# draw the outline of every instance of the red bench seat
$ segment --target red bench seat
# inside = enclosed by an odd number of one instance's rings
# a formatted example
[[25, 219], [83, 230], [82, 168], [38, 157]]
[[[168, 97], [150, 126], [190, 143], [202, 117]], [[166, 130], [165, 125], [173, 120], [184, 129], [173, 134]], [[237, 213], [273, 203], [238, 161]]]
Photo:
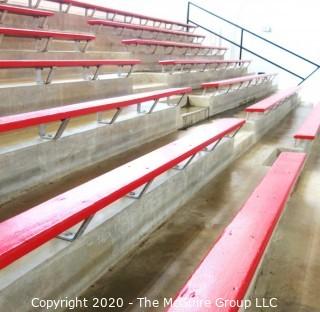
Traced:
[[196, 50], [196, 54], [200, 52], [201, 51], [206, 51], [206, 55], [215, 51], [214, 55], [222, 55], [226, 52], [227, 48], [224, 47], [210, 46], [195, 44], [178, 42], [168, 41], [153, 40], [145, 39], [125, 39], [121, 41], [121, 42], [126, 45], [130, 46], [131, 45], [137, 46], [141, 45], [146, 46], [151, 46], [155, 47], [154, 51], [151, 53], [155, 53], [157, 47], [162, 47], [166, 48], [171, 47], [172, 49], [171, 53], [177, 48], [181, 49], [185, 49], [185, 54], [190, 50]]
[[54, 12], [46, 11], [47, 10], [34, 9], [22, 7], [14, 6], [10, 5], [0, 4], [0, 11], [6, 11], [13, 14], [24, 15], [36, 17], [44, 17], [53, 16], [54, 14]]
[[204, 89], [208, 89], [212, 88], [217, 89], [221, 87], [226, 87], [234, 85], [242, 84], [246, 82], [252, 83], [253, 82], [257, 83], [258, 82], [266, 81], [271, 80], [277, 75], [275, 74], [259, 74], [255, 75], [250, 75], [244, 76], [228, 79], [217, 81], [202, 83], [201, 86]]
[[231, 68], [244, 68], [248, 67], [251, 62], [250, 60], [216, 60], [192, 59], [188, 60], [184, 59], [180, 60], [179, 59], [175, 60], [163, 60], [159, 61], [159, 63], [162, 67], [162, 71], [164, 72], [165, 71], [165, 67], [171, 67], [171, 73], [173, 73], [178, 65], [181, 72], [182, 71], [187, 67], [185, 66], [189, 66], [190, 70], [195, 66], [204, 65], [204, 66], [201, 71], [205, 71], [210, 65], [215, 65], [213, 69], [224, 68], [226, 69]]
[[88, 20], [88, 24], [94, 26], [94, 25], [111, 27], [116, 28], [127, 29], [134, 30], [142, 32], [149, 32], [154, 33], [157, 35], [160, 33], [171, 35], [181, 36], [182, 38], [184, 37], [188, 37], [198, 39], [203, 39], [206, 37], [203, 35], [198, 35], [193, 33], [187, 32], [168, 29], [156, 27], [142, 25], [126, 23], [113, 21], [104, 20], [96, 19], [90, 19], [92, 20]]
[[140, 60], [134, 59], [126, 59], [122, 60], [114, 59], [94, 59], [96, 60], [88, 59], [82, 59], [80, 60], [0, 60], [0, 69], [10, 69], [31, 68], [40, 69], [46, 68], [50, 68], [47, 78], [44, 83], [50, 83], [52, 76], [52, 70], [57, 67], [81, 67], [85, 68], [92, 67], [96, 67], [96, 70], [92, 77], [93, 81], [97, 79], [99, 74], [98, 70], [103, 66], [116, 66], [120, 67], [129, 66], [130, 68], [127, 77], [131, 72], [134, 65], [140, 64]]
[[54, 13], [52, 12], [47, 11], [43, 10], [35, 9], [28, 8], [15, 6], [3, 4], [0, 4], [0, 11], [2, 11], [3, 12], [0, 19], [0, 24], [4, 24], [7, 13], [19, 15], [32, 16], [32, 17], [43, 18], [43, 20], [40, 26], [42, 27], [46, 24], [47, 18], [54, 15]]
[[[148, 16], [136, 13], [120, 10], [98, 5], [93, 4], [88, 2], [84, 2], [75, 0], [45, 0], [48, 1], [55, 2], [60, 4], [60, 9], [62, 12], [62, 6], [63, 4], [67, 6], [65, 12], [68, 12], [72, 6], [83, 8], [85, 9], [85, 16], [94, 16], [95, 12], [100, 12], [107, 13], [106, 19], [113, 19], [117, 16], [123, 16], [126, 23], [127, 19], [125, 18], [129, 18], [129, 23], [131, 23], [134, 18], [138, 19], [140, 24], [143, 24], [143, 20], [146, 25], [149, 21], [153, 22], [153, 26], [161, 27], [163, 23], [167, 27], [173, 28], [173, 26], [181, 28], [187, 30], [196, 28], [196, 26], [180, 22], [163, 19], [155, 17]], [[37, 1], [36, 7], [40, 4], [40, 0]]]
[[294, 135], [294, 138], [298, 140], [315, 140], [319, 132], [320, 126], [320, 104], [316, 105], [302, 125]]
[[[290, 195], [302, 170], [307, 155], [303, 153], [282, 152], [264, 178], [232, 221], [225, 229], [212, 248], [188, 281], [177, 295], [172, 306], [167, 311], [171, 312], [184, 311], [182, 312], [207, 311], [216, 312], [220, 311], [229, 312], [235, 312], [240, 309], [232, 304], [243, 300], [261, 260]], [[196, 302], [203, 303], [201, 307], [194, 309]], [[207, 301], [207, 306], [203, 305]]]
[[78, 42], [83, 41], [87, 42], [87, 43], [83, 50], [84, 51], [87, 46], [88, 42], [96, 38], [93, 34], [74, 33], [66, 32], [52, 31], [44, 30], [24, 29], [18, 28], [0, 27], [0, 37], [2, 36], [19, 37], [26, 38], [47, 39], [47, 42], [44, 51], [48, 50], [48, 45], [51, 40], [56, 40], [73, 41]]
[[207, 126], [206, 130], [175, 141], [139, 158], [64, 193], [8, 220], [0, 223], [0, 269], [4, 268], [13, 262], [80, 222], [89, 218], [102, 209], [140, 187], [150, 182], [161, 174], [171, 169], [227, 135], [240, 129], [245, 122], [243, 119], [229, 118], [215, 121]]
[[279, 105], [288, 98], [292, 96], [294, 94], [299, 90], [299, 87], [294, 87], [292, 88], [286, 89], [278, 92], [260, 101], [255, 104], [248, 107], [244, 110], [248, 113], [256, 113], [256, 112], [260, 113], [264, 113], [271, 110]]
[[44, 17], [53, 16], [54, 14], [54, 12], [46, 11], [47, 10], [34, 9], [22, 7], [14, 6], [12, 5], [0, 4], [0, 11], [6, 11], [10, 13], [20, 15], [24, 15], [36, 17]]
[[155, 101], [156, 104], [159, 99], [163, 98], [180, 95], [182, 96], [192, 91], [192, 89], [188, 87], [184, 88], [174, 88], [162, 90], [122, 96], [118, 97], [91, 101], [47, 109], [37, 111], [2, 117], [0, 117], [0, 133], [19, 129], [48, 123], [56, 121], [62, 121], [81, 116], [116, 109], [120, 112], [121, 108], [133, 105], [141, 105], [141, 103], [149, 101]]

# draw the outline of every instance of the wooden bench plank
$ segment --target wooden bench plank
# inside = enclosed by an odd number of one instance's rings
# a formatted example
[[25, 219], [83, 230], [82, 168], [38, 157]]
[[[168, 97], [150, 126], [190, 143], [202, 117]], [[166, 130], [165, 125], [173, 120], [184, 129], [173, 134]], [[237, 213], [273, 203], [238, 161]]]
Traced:
[[99, 25], [113, 27], [119, 28], [123, 28], [135, 30], [141, 30], [150, 32], [163, 33], [177, 35], [190, 37], [201, 38], [205, 38], [205, 36], [204, 35], [200, 35], [188, 32], [174, 30], [156, 27], [147, 26], [143, 25], [127, 23], [114, 21], [95, 19], [91, 19], [87, 21], [89, 25]]
[[115, 59], [81, 59], [79, 60], [0, 60], [0, 69], [19, 68], [30, 68], [65, 67], [87, 67], [108, 65], [121, 66], [141, 64], [141, 61], [136, 59], [125, 59], [121, 60]]
[[267, 111], [268, 111], [276, 106], [281, 102], [292, 96], [294, 94], [299, 91], [299, 87], [295, 87], [283, 90], [282, 90], [258, 102], [257, 103], [246, 108], [245, 111], [249, 113], [253, 113], [258, 112], [263, 113]]
[[314, 140], [319, 132], [320, 126], [320, 103], [314, 107], [314, 108], [303, 123], [301, 127], [298, 129], [294, 135], [295, 140], [296, 139], [303, 140]]
[[206, 126], [206, 131], [200, 131], [194, 134], [171, 143], [92, 180], [79, 186], [4, 222], [0, 223], [0, 270], [53, 238], [94, 214], [100, 210], [162, 174], [223, 137], [240, 129], [246, 121], [242, 119], [228, 118], [219, 120]]
[[138, 104], [149, 101], [176, 95], [181, 95], [192, 92], [192, 88], [186, 87], [188, 88], [174, 88], [157, 91], [154, 91], [111, 98], [91, 101], [69, 105], [20, 114], [2, 117], [0, 117], [0, 132], [4, 132], [42, 124], [81, 116], [91, 114]]
[[169, 41], [152, 40], [146, 39], [125, 39], [121, 41], [123, 44], [130, 45], [147, 45], [154, 46], [173, 47], [184, 48], [205, 49], [212, 49], [224, 51], [228, 49], [224, 47], [213, 46], [209, 46], [198, 44], [185, 43]]
[[175, 60], [163, 60], [159, 61], [159, 64], [162, 65], [191, 65], [196, 64], [194, 65], [201, 64], [238, 64], [251, 63], [251, 60], [213, 60], [195, 59], [191, 60], [193, 59], [188, 60], [184, 59], [180, 60], [179, 59]]
[[107, 7], [93, 4], [91, 3], [74, 0], [45, 0], [48, 1], [55, 2], [69, 5], [79, 7], [86, 9], [98, 11], [113, 14], [129, 17], [137, 18], [143, 20], [147, 20], [157, 22], [174, 25], [183, 27], [188, 29], [192, 29], [196, 28], [196, 26], [176, 21], [172, 21], [155, 17], [148, 16], [136, 13], [120, 10]]
[[217, 81], [202, 83], [201, 86], [203, 89], [216, 88], [227, 86], [229, 86], [237, 84], [256, 80], [262, 80], [273, 79], [276, 74], [258, 74], [254, 75], [250, 75], [244, 76], [228, 79]]
[[96, 37], [94, 35], [90, 34], [75, 33], [67, 32], [52, 31], [42, 30], [16, 28], [6, 27], [0, 27], [0, 35], [19, 37], [40, 38], [50, 38], [62, 40], [75, 40], [90, 41], [95, 39]]
[[0, 4], [0, 11], [6, 11], [13, 14], [23, 15], [39, 17], [46, 17], [53, 16], [54, 14], [54, 12], [47, 11], [43, 10], [27, 8], [23, 7], [14, 6], [10, 5]]
[[[177, 296], [172, 307], [166, 311], [173, 312], [179, 311], [188, 312], [195, 311], [193, 303], [209, 301], [212, 306], [196, 308], [196, 312], [205, 311], [218, 311], [233, 312], [238, 311], [237, 307], [228, 306], [228, 300], [242, 300], [247, 291], [285, 206], [289, 196], [301, 172], [306, 158], [306, 154], [300, 153], [285, 152], [280, 155], [261, 182], [235, 217], [223, 232], [218, 240]], [[221, 309], [217, 304], [225, 301], [227, 306]]]

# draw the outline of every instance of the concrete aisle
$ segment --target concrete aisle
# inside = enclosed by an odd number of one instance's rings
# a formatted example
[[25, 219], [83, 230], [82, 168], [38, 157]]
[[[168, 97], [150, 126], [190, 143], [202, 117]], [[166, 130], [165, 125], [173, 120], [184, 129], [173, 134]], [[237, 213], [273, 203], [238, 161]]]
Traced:
[[[268, 134], [244, 156], [207, 185], [191, 200], [185, 205], [167, 222], [157, 230], [138, 248], [84, 292], [83, 296], [91, 301], [93, 297], [104, 298], [124, 298], [125, 307], [111, 310], [128, 311], [164, 311], [163, 306], [156, 308], [141, 308], [137, 298], [159, 299], [162, 303], [164, 297], [170, 297], [175, 295], [213, 244], [215, 240], [249, 196], [273, 162], [279, 149], [293, 147], [292, 134], [310, 110], [308, 107], [300, 107], [283, 121], [278, 128]], [[276, 232], [257, 280], [257, 287], [252, 291], [253, 296], [278, 298], [279, 307], [272, 311], [309, 311], [320, 311], [319, 285], [320, 281], [320, 264], [318, 260], [320, 255], [320, 197], [320, 160], [318, 144], [314, 149], [300, 181]], [[256, 308], [251, 311], [267, 311], [267, 309]], [[95, 308], [94, 311], [106, 311], [105, 308]], [[87, 309], [79, 309], [75, 311], [84, 311]]]

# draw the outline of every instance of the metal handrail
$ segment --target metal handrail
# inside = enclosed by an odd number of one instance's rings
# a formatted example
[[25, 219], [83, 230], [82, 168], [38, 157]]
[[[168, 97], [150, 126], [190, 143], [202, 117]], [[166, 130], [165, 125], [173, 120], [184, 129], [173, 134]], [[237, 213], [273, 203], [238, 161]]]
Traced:
[[[239, 58], [242, 59], [242, 51], [244, 50], [275, 66], [300, 79], [299, 85], [305, 81], [317, 71], [320, 69], [320, 65], [292, 51], [251, 31], [233, 22], [210, 11], [188, 0], [187, 13], [187, 23], [192, 23], [197, 26], [207, 31], [240, 48], [240, 53]], [[243, 46], [244, 33], [248, 33], [253, 36], [292, 55], [298, 58], [303, 61], [308, 63], [316, 67], [314, 70], [304, 77], [277, 63], [276, 63], [265, 57]], [[241, 35], [239, 44], [209, 29], [190, 19], [190, 7], [193, 6], [221, 20], [241, 30]]]

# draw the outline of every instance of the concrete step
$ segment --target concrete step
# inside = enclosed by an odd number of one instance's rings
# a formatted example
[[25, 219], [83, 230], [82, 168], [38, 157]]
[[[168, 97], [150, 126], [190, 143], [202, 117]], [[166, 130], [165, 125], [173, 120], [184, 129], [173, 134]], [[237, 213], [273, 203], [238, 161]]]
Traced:
[[208, 119], [209, 117], [209, 110], [208, 108], [204, 108], [192, 106], [186, 106], [188, 107], [183, 107], [181, 110], [180, 123], [179, 127], [180, 129], [184, 129], [192, 126], [200, 122]]
[[92, 100], [124, 95], [132, 93], [132, 80], [130, 77], [126, 78], [120, 78], [115, 75], [110, 75], [108, 79], [91, 81], [81, 80], [58, 80], [50, 84], [44, 85], [33, 83], [16, 84], [18, 83], [4, 84], [0, 85], [0, 115], [8, 115], [15, 114], [43, 109]]
[[[200, 153], [185, 171], [171, 171], [164, 175], [149, 190], [139, 201], [126, 198], [103, 210], [96, 215], [86, 232], [74, 245], [57, 239], [51, 241], [39, 248], [33, 253], [27, 255], [0, 272], [2, 282], [0, 286], [0, 305], [4, 307], [6, 311], [17, 311], [19, 306], [26, 306], [30, 300], [30, 296], [42, 298], [70, 297], [81, 292], [133, 250], [151, 233], [167, 220], [203, 187], [237, 159], [248, 151], [267, 132], [272, 129], [296, 106], [288, 104], [281, 109], [262, 117], [263, 123], [263, 131], [257, 127], [252, 127], [250, 131], [246, 130], [240, 131], [235, 138], [223, 140], [213, 153]], [[49, 284], [45, 287], [38, 287], [38, 283], [29, 283], [31, 281], [42, 279], [51, 280], [59, 274], [59, 284], [68, 285], [58, 290], [55, 284]], [[27, 285], [35, 285], [30, 292], [23, 291]], [[12, 302], [3, 299], [10, 295], [17, 299]], [[15, 165], [23, 162], [8, 157]], [[138, 124], [130, 129], [141, 127], [141, 119]], [[159, 128], [159, 122], [153, 122], [154, 127]], [[79, 256], [84, 253], [89, 254], [88, 258]], [[20, 181], [29, 179], [20, 175]], [[86, 144], [91, 144], [89, 139], [85, 139]], [[23, 156], [24, 161], [30, 157]], [[208, 228], [216, 228], [209, 224]], [[78, 141], [74, 148], [80, 145]], [[63, 260], [64, 266], [59, 265]], [[59, 148], [59, 152], [65, 150]], [[4, 166], [9, 167], [10, 163]]]

